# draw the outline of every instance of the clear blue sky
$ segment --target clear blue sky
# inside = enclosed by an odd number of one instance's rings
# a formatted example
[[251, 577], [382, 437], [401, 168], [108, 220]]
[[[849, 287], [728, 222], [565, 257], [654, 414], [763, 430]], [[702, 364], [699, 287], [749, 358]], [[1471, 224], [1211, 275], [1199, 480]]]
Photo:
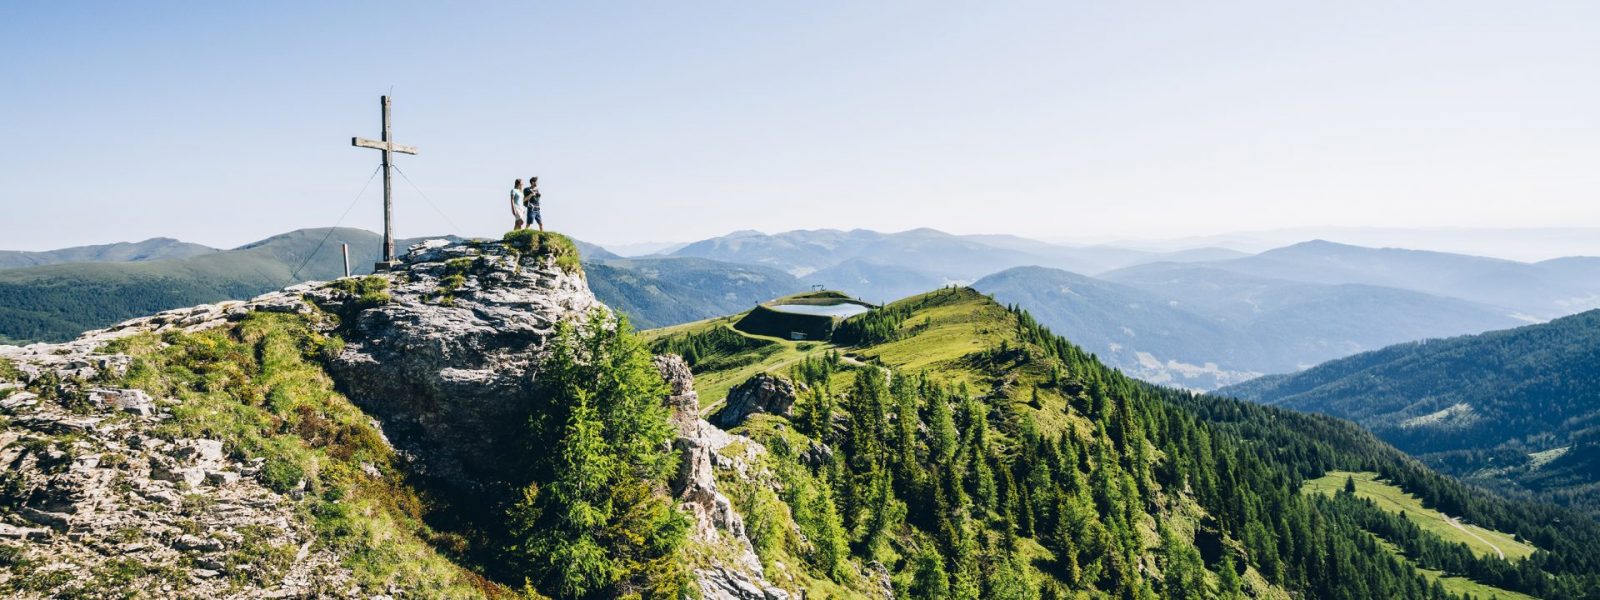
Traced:
[[[39, 2], [6, 2], [0, 18], [0, 248], [37, 249], [165, 235], [228, 247], [294, 228], [332, 225], [376, 166], [376, 152], [349, 147], [348, 137], [378, 135], [377, 97], [394, 87], [396, 139], [423, 149], [399, 165], [449, 215], [446, 219], [397, 176], [397, 233], [494, 235], [509, 227], [504, 190], [513, 178], [540, 174], [553, 227], [598, 242], [693, 239], [745, 228], [922, 228], [1080, 239], [1174, 236], [1293, 226], [1600, 226], [1600, 3], [1356, 2], [1142, 3], [1108, 2], [970, 3], [895, 2], [543, 3]], [[345, 224], [377, 230], [380, 212], [376, 183]]]

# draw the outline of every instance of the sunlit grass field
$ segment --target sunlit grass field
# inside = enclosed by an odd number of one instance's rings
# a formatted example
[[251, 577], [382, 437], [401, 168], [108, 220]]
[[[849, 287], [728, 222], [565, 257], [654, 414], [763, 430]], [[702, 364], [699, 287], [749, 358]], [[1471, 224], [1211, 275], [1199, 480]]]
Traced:
[[1380, 508], [1393, 513], [1404, 512], [1409, 519], [1424, 530], [1448, 541], [1463, 543], [1480, 556], [1497, 556], [1496, 547], [1509, 561], [1525, 558], [1537, 550], [1534, 546], [1518, 541], [1512, 535], [1461, 522], [1459, 528], [1452, 524], [1448, 516], [1436, 510], [1424, 507], [1420, 499], [1391, 484], [1377, 479], [1377, 473], [1333, 471], [1323, 477], [1305, 482], [1303, 492], [1332, 494], [1343, 489], [1347, 476], [1355, 479], [1357, 496], [1372, 499]]

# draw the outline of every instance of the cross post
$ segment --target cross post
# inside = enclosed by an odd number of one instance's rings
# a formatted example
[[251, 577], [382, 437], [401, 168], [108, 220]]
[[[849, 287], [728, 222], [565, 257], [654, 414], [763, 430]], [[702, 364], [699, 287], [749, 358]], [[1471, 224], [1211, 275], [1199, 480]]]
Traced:
[[383, 191], [384, 195], [384, 245], [382, 259], [374, 265], [375, 272], [388, 271], [397, 265], [395, 254], [392, 220], [391, 169], [394, 152], [413, 155], [419, 154], [417, 148], [394, 143], [391, 138], [390, 108], [391, 104], [389, 96], [381, 96], [382, 129], [381, 140], [376, 141], [358, 137], [352, 137], [352, 146], [382, 150]]

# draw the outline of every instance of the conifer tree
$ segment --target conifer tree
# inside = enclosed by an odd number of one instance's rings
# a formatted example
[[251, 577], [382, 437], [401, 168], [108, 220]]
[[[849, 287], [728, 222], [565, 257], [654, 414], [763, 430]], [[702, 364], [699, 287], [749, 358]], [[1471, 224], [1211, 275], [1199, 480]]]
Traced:
[[925, 547], [915, 556], [913, 563], [914, 575], [907, 594], [913, 598], [941, 600], [951, 597], [948, 573], [944, 567], [944, 558], [932, 549]]
[[529, 454], [533, 477], [507, 515], [514, 539], [507, 553], [528, 575], [528, 586], [560, 598], [647, 592], [675, 595], [688, 588], [688, 576], [677, 553], [687, 535], [688, 519], [673, 507], [670, 498], [659, 492], [676, 466], [676, 454], [666, 451], [673, 434], [664, 402], [667, 388], [651, 362], [649, 353], [632, 335], [625, 320], [613, 319], [597, 311], [582, 328], [560, 324], [542, 374], [545, 393], [530, 422], [529, 439], [546, 441], [553, 451]]

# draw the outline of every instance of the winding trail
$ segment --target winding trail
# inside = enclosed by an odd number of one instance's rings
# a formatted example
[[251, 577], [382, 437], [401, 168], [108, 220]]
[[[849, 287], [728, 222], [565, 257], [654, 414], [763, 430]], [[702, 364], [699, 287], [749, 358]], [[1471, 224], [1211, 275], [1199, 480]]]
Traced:
[[1462, 525], [1456, 517], [1445, 516], [1448, 523], [1469, 536], [1483, 543], [1491, 548], [1496, 552], [1500, 559], [1505, 560], [1506, 557], [1503, 551], [1490, 541], [1480, 536], [1473, 532], [1468, 528]]

